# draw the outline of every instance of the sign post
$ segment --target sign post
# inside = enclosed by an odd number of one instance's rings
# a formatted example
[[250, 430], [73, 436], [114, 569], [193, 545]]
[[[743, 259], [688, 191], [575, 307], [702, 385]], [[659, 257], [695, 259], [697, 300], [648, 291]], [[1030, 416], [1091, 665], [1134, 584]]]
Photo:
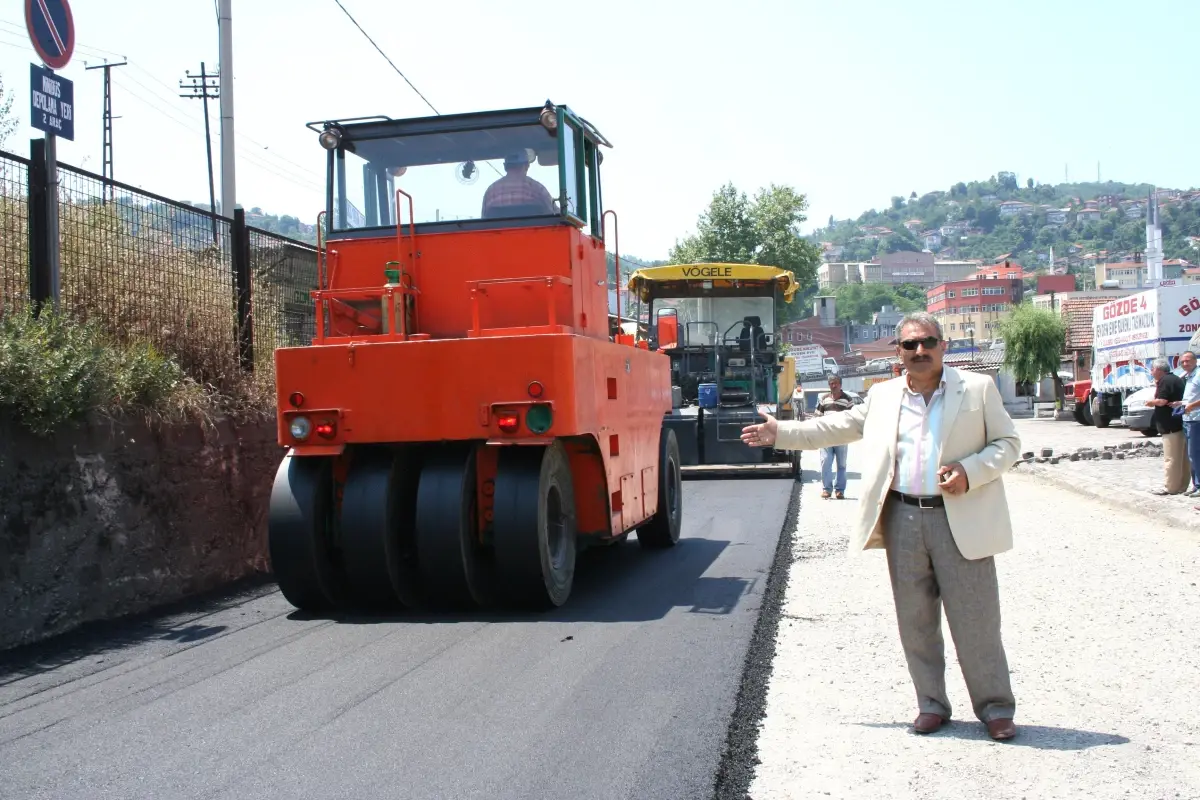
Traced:
[[[30, 270], [44, 269], [48, 275], [50, 296], [57, 311], [60, 294], [59, 221], [56, 137], [61, 136], [69, 141], [74, 141], [74, 121], [73, 82], [55, 75], [54, 70], [62, 70], [70, 61], [76, 43], [73, 17], [68, 0], [25, 0], [25, 21], [32, 45], [46, 67], [31, 64], [30, 101], [30, 126], [45, 132], [45, 151], [47, 184], [45, 218], [47, 222], [45, 234], [49, 245], [46, 249], [47, 263], [41, 265], [30, 262]], [[31, 286], [42, 283], [31, 280]]]

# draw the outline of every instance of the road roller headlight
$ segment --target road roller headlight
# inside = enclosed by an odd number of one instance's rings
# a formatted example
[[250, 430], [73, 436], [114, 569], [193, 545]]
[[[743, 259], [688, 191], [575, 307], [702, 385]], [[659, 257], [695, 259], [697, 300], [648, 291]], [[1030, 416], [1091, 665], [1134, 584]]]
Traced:
[[327, 150], [335, 150], [339, 145], [342, 138], [342, 133], [337, 127], [331, 127], [326, 129], [319, 134], [318, 140], [321, 146]]
[[300, 441], [306, 440], [310, 434], [311, 430], [311, 424], [307, 417], [295, 417], [290, 424], [290, 433], [293, 438]]

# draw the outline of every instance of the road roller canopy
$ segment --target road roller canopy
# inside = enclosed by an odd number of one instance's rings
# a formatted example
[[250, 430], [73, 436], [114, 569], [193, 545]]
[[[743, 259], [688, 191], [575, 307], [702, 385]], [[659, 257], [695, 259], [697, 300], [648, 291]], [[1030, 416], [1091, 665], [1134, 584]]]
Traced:
[[399, 119], [381, 116], [326, 120], [307, 124], [327, 152], [327, 231], [340, 239], [377, 237], [400, 223], [431, 231], [485, 230], [562, 224], [582, 228], [597, 238], [603, 238], [602, 190], [599, 175], [603, 149], [613, 146], [594, 126], [567, 106], [547, 101], [544, 106]]
[[800, 287], [791, 272], [774, 266], [751, 264], [721, 263], [694, 263], [641, 268], [632, 274], [627, 285], [630, 291], [645, 301], [656, 296], [683, 296], [702, 293], [705, 289], [723, 289], [772, 285], [789, 304]]

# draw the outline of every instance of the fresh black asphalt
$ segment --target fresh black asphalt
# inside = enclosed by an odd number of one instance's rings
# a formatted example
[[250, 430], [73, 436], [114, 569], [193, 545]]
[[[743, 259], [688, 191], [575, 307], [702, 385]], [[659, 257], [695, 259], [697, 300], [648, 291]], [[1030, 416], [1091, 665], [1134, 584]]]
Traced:
[[707, 800], [746, 795], [793, 533], [797, 484], [785, 479], [686, 481], [683, 540], [672, 551], [646, 552], [634, 541], [581, 556], [574, 594], [566, 607], [540, 616], [304, 617], [268, 585], [247, 587], [171, 614], [92, 629], [0, 657], [0, 798], [110, 798], [402, 798], [414, 800], [500, 798]]

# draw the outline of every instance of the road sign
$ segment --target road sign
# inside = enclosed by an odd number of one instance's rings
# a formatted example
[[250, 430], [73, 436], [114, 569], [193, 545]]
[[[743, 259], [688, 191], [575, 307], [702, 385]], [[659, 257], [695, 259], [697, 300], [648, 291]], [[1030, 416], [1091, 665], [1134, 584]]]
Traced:
[[25, 16], [27, 28], [34, 48], [45, 64], [52, 69], [62, 69], [70, 62], [75, 45], [75, 33], [72, 14], [68, 0], [25, 0]]
[[48, 134], [72, 141], [74, 137], [73, 94], [73, 82], [57, 75], [51, 70], [31, 63], [30, 84], [30, 123], [32, 127]]

